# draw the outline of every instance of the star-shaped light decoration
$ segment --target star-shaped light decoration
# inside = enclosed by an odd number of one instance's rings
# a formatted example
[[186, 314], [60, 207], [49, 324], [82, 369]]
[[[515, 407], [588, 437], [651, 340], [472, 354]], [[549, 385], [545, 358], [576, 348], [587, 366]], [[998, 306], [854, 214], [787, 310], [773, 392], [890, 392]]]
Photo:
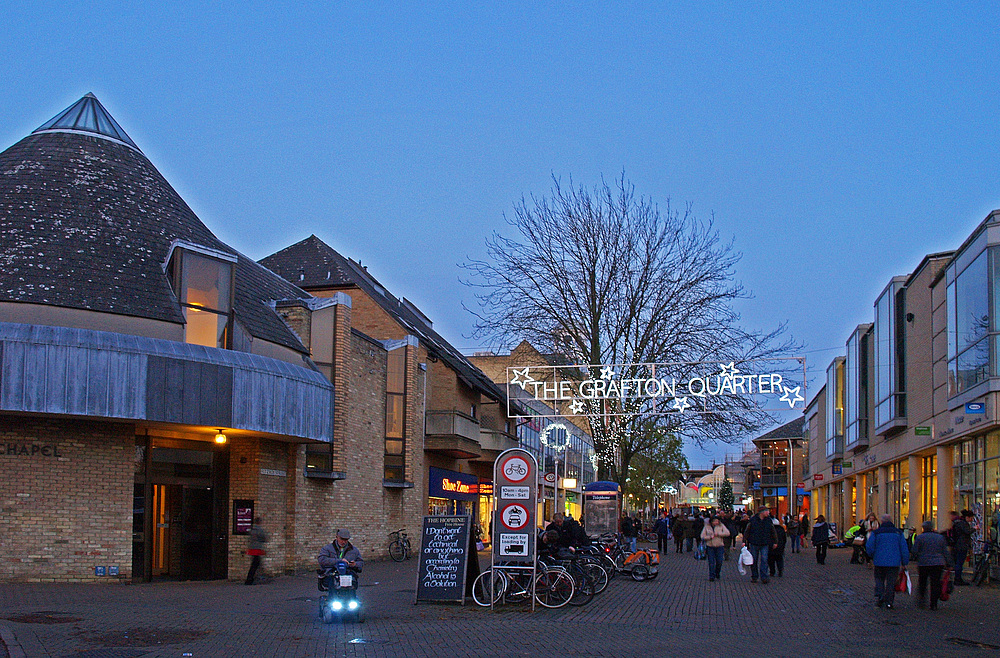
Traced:
[[778, 400], [789, 403], [790, 408], [794, 408], [796, 402], [803, 401], [805, 400], [800, 394], [801, 386], [789, 387], [781, 386], [785, 394]]
[[600, 378], [604, 380], [609, 380], [614, 378], [614, 371], [612, 367], [608, 366], [603, 366], [601, 369]]
[[522, 369], [512, 368], [512, 372], [514, 373], [514, 377], [509, 384], [521, 386], [522, 390], [525, 390], [528, 383], [536, 380], [528, 374], [530, 367], [525, 367]]
[[688, 397], [683, 397], [674, 398], [674, 407], [678, 412], [682, 413], [691, 406], [688, 402]]
[[728, 377], [732, 377], [741, 372], [735, 368], [735, 364], [732, 361], [727, 364], [723, 364], [719, 367], [721, 368], [720, 376], [724, 378]]
[[574, 399], [570, 405], [570, 410], [573, 415], [579, 415], [583, 413], [584, 409], [584, 402], [578, 399]]

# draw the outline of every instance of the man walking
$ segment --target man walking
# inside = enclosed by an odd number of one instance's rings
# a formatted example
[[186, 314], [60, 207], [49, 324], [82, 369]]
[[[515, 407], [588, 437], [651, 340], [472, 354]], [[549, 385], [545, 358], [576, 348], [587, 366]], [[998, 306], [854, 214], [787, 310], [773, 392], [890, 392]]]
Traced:
[[763, 584], [767, 584], [769, 580], [768, 554], [770, 549], [777, 546], [777, 535], [770, 517], [770, 509], [763, 506], [748, 522], [744, 534], [744, 541], [753, 558], [751, 569], [752, 582], [757, 582], [759, 576]]
[[973, 515], [967, 510], [963, 510], [961, 515], [953, 511], [950, 513], [952, 520], [952, 527], [950, 531], [950, 537], [954, 559], [955, 581], [955, 586], [964, 586], [968, 584], [963, 577], [963, 567], [972, 544], [972, 528], [967, 519]]
[[886, 514], [881, 517], [879, 528], [870, 535], [866, 543], [866, 550], [871, 557], [874, 568], [876, 607], [893, 608], [896, 582], [901, 568], [909, 562], [910, 550], [900, 530], [895, 527], [890, 516]]
[[656, 522], [653, 528], [658, 538], [658, 551], [661, 555], [665, 555], [668, 547], [669, 521], [668, 511], [664, 509], [661, 516]]

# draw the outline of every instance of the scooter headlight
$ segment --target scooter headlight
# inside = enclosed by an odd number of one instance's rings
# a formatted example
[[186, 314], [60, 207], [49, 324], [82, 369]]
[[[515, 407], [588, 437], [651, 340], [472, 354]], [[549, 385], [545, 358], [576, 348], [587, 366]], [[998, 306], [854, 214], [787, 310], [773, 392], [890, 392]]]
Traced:
[[338, 611], [339, 611], [343, 608], [343, 604], [339, 601], [334, 601], [331, 606], [333, 610]]
[[348, 607], [352, 611], [357, 609], [359, 607], [359, 603], [357, 601], [353, 600], [349, 602]]

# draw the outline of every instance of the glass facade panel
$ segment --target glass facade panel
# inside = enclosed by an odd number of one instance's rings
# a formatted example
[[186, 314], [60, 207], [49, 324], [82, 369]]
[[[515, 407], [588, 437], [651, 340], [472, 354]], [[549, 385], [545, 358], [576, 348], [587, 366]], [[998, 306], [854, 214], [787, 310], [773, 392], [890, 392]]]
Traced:
[[875, 369], [874, 393], [875, 405], [875, 422], [876, 428], [905, 415], [905, 380], [903, 359], [905, 355], [902, 330], [905, 298], [905, 289], [901, 281], [893, 281], [877, 301], [875, 307], [874, 347]]
[[844, 423], [844, 358], [837, 358], [829, 367], [827, 371], [826, 402], [827, 413], [826, 418], [826, 457], [830, 459], [839, 456], [843, 449]]
[[956, 395], [987, 379], [989, 375], [989, 343], [987, 339], [990, 331], [990, 314], [988, 258], [993, 250], [985, 250], [960, 272], [949, 287], [948, 313], [949, 321], [949, 362], [951, 395]]

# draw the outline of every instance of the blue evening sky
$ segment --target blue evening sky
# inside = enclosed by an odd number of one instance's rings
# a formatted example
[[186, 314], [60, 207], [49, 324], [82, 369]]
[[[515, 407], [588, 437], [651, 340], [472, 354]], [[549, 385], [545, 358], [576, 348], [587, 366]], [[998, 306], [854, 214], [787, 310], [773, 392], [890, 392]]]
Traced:
[[[740, 307], [748, 326], [765, 328], [787, 320], [791, 334], [805, 344], [813, 393], [855, 324], [871, 321], [874, 298], [894, 275], [909, 273], [926, 253], [954, 249], [1000, 200], [997, 149], [1000, 88], [996, 39], [999, 10], [993, 3], [663, 3], [655, 10], [638, 3], [388, 3], [326, 8], [320, 3], [170, 3], [121, 7], [89, 2], [6, 3], [0, 41], [0, 149], [10, 145], [91, 90], [219, 238], [257, 259], [314, 233], [346, 255], [362, 261], [394, 294], [412, 299], [456, 346], [471, 353], [472, 291], [460, 284], [458, 262], [483, 256], [486, 236], [507, 229], [502, 217], [522, 195], [548, 193], [552, 174], [588, 185], [624, 171], [641, 193], [679, 208], [689, 202], [744, 254], [737, 275], [756, 297]], [[727, 451], [691, 452], [695, 466]]]

